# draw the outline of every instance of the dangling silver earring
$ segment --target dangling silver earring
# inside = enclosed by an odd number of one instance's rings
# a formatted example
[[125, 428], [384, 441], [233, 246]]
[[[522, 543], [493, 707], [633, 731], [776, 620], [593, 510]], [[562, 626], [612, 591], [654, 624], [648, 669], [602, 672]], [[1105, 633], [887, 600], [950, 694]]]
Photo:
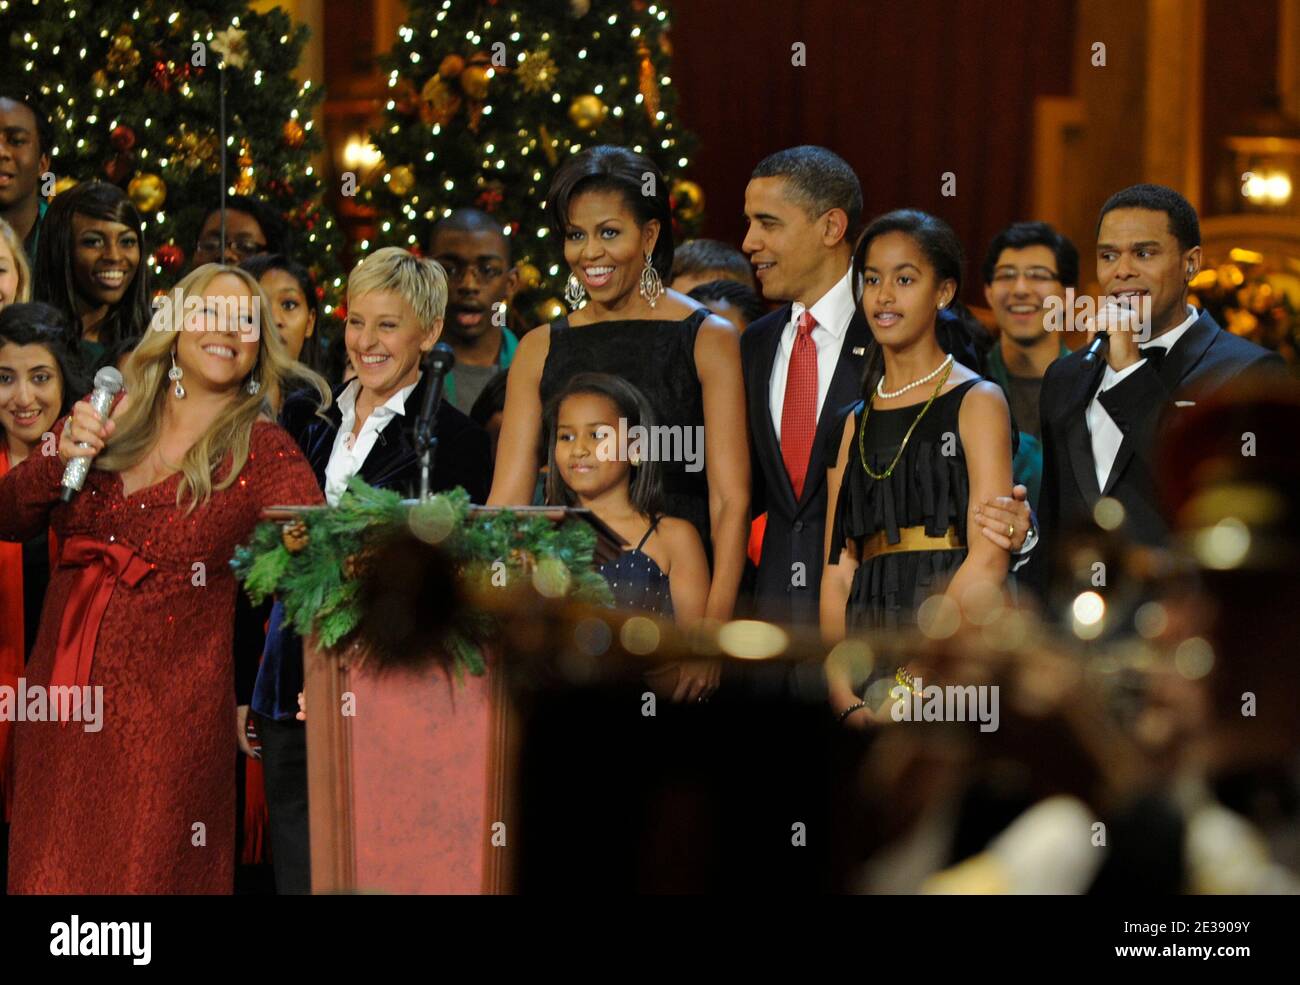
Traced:
[[[255, 377], [251, 373], [245, 385], [246, 392], [250, 395], [256, 395], [260, 392], [261, 386], [260, 382]], [[256, 368], [255, 366], [254, 373]]]
[[640, 277], [640, 294], [653, 309], [664, 292], [664, 286], [658, 271], [652, 266], [651, 255], [647, 253], [644, 266]]
[[168, 378], [175, 383], [173, 392], [178, 399], [184, 399], [187, 394], [181, 382], [184, 373], [176, 363], [174, 349], [171, 354], [172, 367], [168, 372]]
[[575, 310], [582, 305], [586, 297], [586, 293], [582, 284], [577, 277], [575, 273], [572, 273], [568, 279], [564, 293], [564, 299], [571, 309]]

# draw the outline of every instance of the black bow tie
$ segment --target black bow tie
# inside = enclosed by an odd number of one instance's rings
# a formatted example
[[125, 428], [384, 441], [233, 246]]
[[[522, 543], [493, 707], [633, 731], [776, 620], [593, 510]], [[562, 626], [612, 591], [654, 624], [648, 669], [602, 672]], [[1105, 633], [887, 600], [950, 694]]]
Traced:
[[1150, 346], [1140, 348], [1141, 356], [1151, 362], [1154, 368], [1158, 370], [1169, 351], [1167, 347], [1159, 345], [1148, 345]]

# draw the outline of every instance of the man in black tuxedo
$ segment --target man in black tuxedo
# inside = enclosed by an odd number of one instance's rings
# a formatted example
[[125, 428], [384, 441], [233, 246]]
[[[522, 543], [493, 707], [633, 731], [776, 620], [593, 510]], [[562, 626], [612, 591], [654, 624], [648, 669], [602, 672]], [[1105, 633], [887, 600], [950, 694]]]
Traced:
[[743, 243], [765, 298], [788, 303], [751, 324], [741, 342], [750, 424], [754, 514], [761, 543], [754, 586], [755, 610], [772, 621], [817, 625], [820, 583], [825, 560], [824, 534], [828, 510], [826, 480], [828, 435], [860, 395], [869, 327], [852, 293], [850, 270], [852, 239], [862, 212], [861, 187], [850, 165], [829, 150], [814, 146], [800, 146], [772, 154], [757, 165], [744, 197], [748, 231]]
[[[1087, 347], [1055, 361], [1045, 374], [1041, 395], [1041, 423], [1045, 457], [1039, 522], [1044, 542], [1032, 553], [1031, 579], [1043, 593], [1049, 588], [1052, 551], [1073, 530], [1092, 523], [1093, 512], [1101, 497], [1112, 497], [1124, 507], [1126, 535], [1145, 546], [1166, 546], [1169, 539], [1169, 519], [1162, 514], [1156, 497], [1153, 454], [1162, 422], [1249, 373], [1281, 371], [1280, 356], [1221, 329], [1208, 312], [1198, 312], [1187, 304], [1188, 288], [1201, 263], [1199, 223], [1194, 209], [1179, 193], [1162, 186], [1142, 184], [1118, 192], [1103, 205], [1098, 228], [1097, 277], [1104, 295], [1121, 306], [1104, 308], [1095, 321], [1096, 331], [1108, 334], [1103, 356], [1088, 360]], [[1128, 309], [1150, 302], [1149, 336]]]

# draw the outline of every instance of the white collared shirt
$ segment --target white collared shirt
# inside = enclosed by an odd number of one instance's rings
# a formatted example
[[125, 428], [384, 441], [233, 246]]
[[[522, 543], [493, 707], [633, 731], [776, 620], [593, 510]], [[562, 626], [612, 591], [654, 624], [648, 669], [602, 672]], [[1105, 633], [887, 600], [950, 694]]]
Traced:
[[[1086, 419], [1091, 441], [1099, 490], [1104, 490], [1123, 439], [1123, 434], [1100, 401], [1100, 394], [1121, 382], [1145, 363], [1147, 359], [1143, 358], [1118, 373], [1107, 364], [1097, 391], [1088, 407]], [[1188, 305], [1189, 316], [1174, 328], [1140, 346], [1144, 351], [1154, 347], [1170, 350], [1196, 321], [1201, 313]]]
[[341, 413], [341, 421], [325, 472], [325, 497], [330, 506], [336, 506], [351, 477], [359, 473], [368, 455], [383, 430], [396, 416], [405, 414], [405, 402], [419, 382], [418, 376], [416, 382], [398, 391], [381, 406], [374, 408], [364, 422], [355, 438], [352, 433], [356, 420], [355, 402], [360, 389], [360, 381], [354, 378], [340, 395], [337, 402]]
[[[810, 335], [817, 351], [818, 389], [817, 414], [819, 418], [839, 360], [848, 325], [852, 318], [855, 306], [851, 286], [851, 270], [808, 309], [816, 323]], [[792, 306], [791, 317], [783, 331], [774, 361], [770, 381], [770, 411], [777, 439], [781, 437], [781, 421], [790, 360], [797, 333], [797, 324], [806, 306], [797, 300]]]

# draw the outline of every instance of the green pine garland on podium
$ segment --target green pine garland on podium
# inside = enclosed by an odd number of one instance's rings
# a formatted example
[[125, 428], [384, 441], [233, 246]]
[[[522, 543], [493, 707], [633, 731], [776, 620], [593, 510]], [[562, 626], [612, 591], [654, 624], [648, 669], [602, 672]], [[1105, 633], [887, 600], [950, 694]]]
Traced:
[[285, 607], [285, 622], [304, 638], [315, 634], [319, 647], [338, 652], [356, 642], [363, 644], [369, 666], [379, 669], [426, 665], [431, 661], [448, 661], [457, 673], [483, 674], [482, 646], [492, 634], [493, 620], [464, 601], [477, 593], [527, 581], [545, 596], [604, 606], [614, 604], [608, 585], [594, 567], [595, 531], [582, 521], [556, 523], [544, 516], [507, 511], [472, 514], [469, 496], [461, 487], [412, 505], [393, 491], [376, 489], [354, 476], [336, 507], [306, 510], [290, 523], [262, 522], [248, 543], [237, 549], [231, 565], [254, 605], [276, 594]]

